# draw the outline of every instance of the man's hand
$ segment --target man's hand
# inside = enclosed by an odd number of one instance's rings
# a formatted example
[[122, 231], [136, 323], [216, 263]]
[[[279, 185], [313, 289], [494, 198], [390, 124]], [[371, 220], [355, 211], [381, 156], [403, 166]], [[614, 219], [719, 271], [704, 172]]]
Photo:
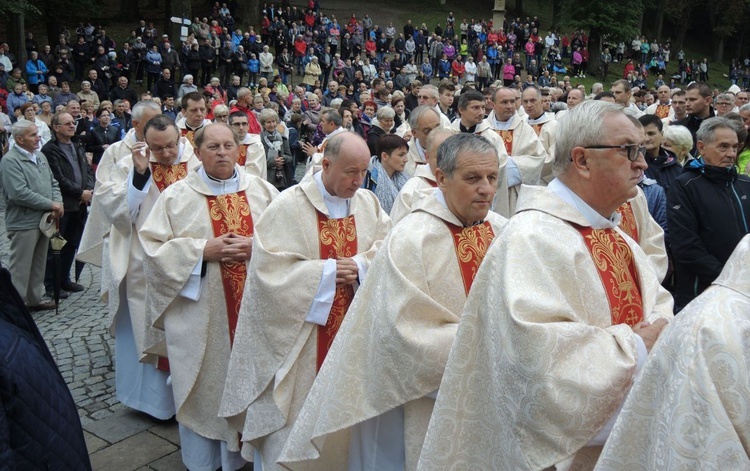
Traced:
[[224, 262], [231, 261], [246, 261], [250, 259], [252, 248], [252, 237], [244, 237], [230, 232], [225, 240], [225, 246], [222, 252], [224, 258], [220, 261]]
[[645, 322], [645, 321], [633, 327], [633, 331], [642, 338], [648, 352], [650, 352], [653, 346], [654, 345], [663, 329], [668, 323], [667, 319], [660, 318], [653, 323]]
[[53, 202], [52, 205], [52, 209], [51, 207], [52, 214], [51, 216], [53, 220], [60, 220], [64, 213], [64, 208], [62, 203], [57, 202]]
[[358, 267], [356, 262], [351, 258], [343, 258], [341, 259], [337, 259], [336, 284], [351, 285], [358, 281]]
[[413, 136], [412, 131], [410, 130], [406, 132], [403, 137], [405, 141], [410, 141]]
[[215, 238], [209, 239], [204, 247], [203, 256], [204, 261], [212, 262], [247, 261], [250, 257], [252, 245], [252, 238], [240, 236], [233, 233], [229, 233]]
[[283, 169], [284, 163], [284, 158], [282, 157], [276, 157], [274, 161], [277, 169]]
[[89, 204], [92, 200], [93, 192], [92, 190], [84, 190], [80, 198], [80, 201], [85, 204]]
[[305, 142], [302, 147], [302, 149], [305, 153], [306, 155], [311, 156], [317, 152], [317, 147], [308, 142]]
[[136, 142], [133, 147], [131, 157], [133, 161], [134, 169], [137, 172], [142, 175], [144, 175], [149, 166], [150, 154], [150, 149], [145, 146], [147, 145], [143, 142]]

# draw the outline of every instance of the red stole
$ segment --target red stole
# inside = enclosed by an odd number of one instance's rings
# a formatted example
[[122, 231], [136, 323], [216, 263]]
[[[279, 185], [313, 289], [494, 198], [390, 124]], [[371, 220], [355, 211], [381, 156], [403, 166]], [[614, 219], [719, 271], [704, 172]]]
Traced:
[[617, 210], [621, 217], [620, 223], [618, 227], [626, 234], [630, 237], [637, 243], [639, 243], [639, 234], [635, 216], [633, 212], [631, 203], [629, 201], [621, 205]]
[[[214, 235], [218, 237], [231, 232], [244, 237], [250, 237], [253, 233], [253, 221], [247, 197], [244, 191], [221, 195], [207, 196], [207, 203]], [[221, 275], [227, 311], [230, 345], [232, 345], [236, 328], [240, 306], [244, 289], [247, 272], [247, 262], [220, 262]]]
[[167, 165], [156, 162], [150, 162], [151, 172], [153, 181], [156, 185], [160, 193], [172, 184], [183, 179], [187, 176], [188, 172], [187, 162], [182, 162], [172, 165]]
[[533, 124], [531, 124], [532, 129], [534, 130], [537, 136], [539, 136], [541, 132], [542, 128], [546, 122], [545, 123]]
[[623, 237], [615, 229], [596, 229], [581, 226], [573, 225], [581, 234], [584, 242], [590, 253], [605, 290], [610, 308], [612, 325], [626, 323], [632, 327], [643, 320], [643, 306], [637, 271], [632, 251]]
[[486, 221], [484, 223], [468, 227], [462, 227], [446, 222], [445, 223], [452, 235], [453, 240], [466, 295], [468, 295], [479, 267], [495, 235], [490, 223]]
[[[317, 211], [318, 228], [321, 259], [325, 260], [329, 259], [350, 258], [357, 254], [357, 233], [354, 215], [343, 218], [329, 218], [321, 212]], [[325, 326], [318, 326], [316, 372], [320, 369], [354, 296], [354, 291], [352, 285], [337, 285], [332, 307], [327, 322]]]
[[195, 132], [198, 130], [191, 130], [186, 127], [187, 128], [182, 128], [180, 129], [181, 133], [181, 136], [186, 138], [190, 143], [193, 147], [195, 149], [194, 139], [195, 137]]
[[666, 105], [658, 104], [655, 111], [655, 116], [656, 116], [661, 119], [667, 118], [669, 114], [670, 106], [671, 105]]
[[512, 155], [513, 141], [513, 135], [514, 129], [510, 129], [508, 130], [495, 130], [496, 132], [501, 138], [505, 146], [508, 156]]
[[247, 149], [248, 151], [249, 144], [240, 144], [239, 149], [239, 157], [237, 163], [239, 166], [244, 167], [246, 163], [247, 153]]
[[426, 177], [422, 177], [431, 187], [436, 188], [438, 183]]

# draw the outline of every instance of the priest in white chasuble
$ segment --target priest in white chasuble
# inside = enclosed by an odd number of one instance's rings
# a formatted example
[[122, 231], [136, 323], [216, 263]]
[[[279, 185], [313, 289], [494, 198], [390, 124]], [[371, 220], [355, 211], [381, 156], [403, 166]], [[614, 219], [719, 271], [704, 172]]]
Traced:
[[750, 468], [750, 351], [747, 340], [750, 336], [750, 235], [743, 238], [712, 285], [683, 309], [660, 338], [632, 389], [597, 465], [597, 469], [606, 470], [664, 469], [697, 469], [714, 470]]
[[411, 127], [409, 140], [409, 151], [407, 155], [407, 163], [405, 167], [404, 172], [411, 177], [415, 175], [418, 168], [426, 166], [427, 162], [425, 154], [427, 137], [432, 131], [441, 127], [441, 116], [443, 115], [432, 106], [421, 105], [413, 109], [409, 117], [409, 122]]
[[237, 164], [239, 142], [236, 134], [225, 124], [209, 124], [195, 134], [195, 151], [202, 164], [184, 179], [170, 186], [160, 196], [139, 233], [145, 252], [145, 267], [147, 282], [146, 311], [155, 317], [154, 326], [164, 330], [184, 463], [189, 470], [239, 469], [244, 463], [238, 452], [239, 436], [217, 415], [241, 304], [247, 301], [242, 295], [247, 275], [255, 224], [278, 193], [270, 184], [243, 171]]
[[557, 123], [554, 113], [544, 111], [543, 95], [541, 90], [537, 85], [533, 85], [526, 88], [522, 94], [522, 99], [523, 109], [526, 113], [524, 117], [525, 122], [529, 124], [539, 138], [543, 146], [546, 153], [545, 161], [541, 172], [540, 185], [547, 185], [554, 177], [552, 173], [552, 165], [554, 158], [554, 150], [555, 134]]
[[174, 121], [166, 115], [155, 115], [143, 128], [145, 142], [134, 142], [130, 157], [121, 159], [110, 173], [109, 181], [102, 183], [97, 192], [100, 206], [111, 227], [108, 248], [111, 275], [108, 279], [109, 326], [115, 336], [115, 370], [117, 398], [124, 404], [163, 420], [172, 417], [175, 413], [171, 387], [167, 385], [168, 369], [163, 362], [158, 372], [158, 357], [144, 353], [148, 347], [163, 339], [163, 335], [153, 331], [145, 303], [147, 281], [143, 268], [144, 256], [138, 234], [160, 194], [170, 185], [186, 177], [199, 163], [190, 144], [181, 139]]
[[415, 470], [439, 385], [465, 300], [486, 251], [508, 220], [490, 211], [498, 180], [499, 162], [496, 148], [487, 140], [473, 134], [457, 134], [447, 138], [438, 149], [436, 176], [439, 188], [424, 190], [417, 195], [411, 212], [392, 229], [370, 267], [367, 279], [358, 292], [307, 398], [279, 460], [292, 469], [318, 457], [331, 433], [349, 429], [351, 433], [348, 470]]
[[236, 111], [229, 114], [228, 123], [238, 135], [240, 143], [238, 161], [238, 165], [243, 168], [249, 173], [267, 181], [267, 168], [266, 153], [259, 134], [248, 133], [249, 125], [248, 115], [241, 111]]
[[[485, 99], [482, 93], [475, 91], [469, 91], [461, 94], [458, 104], [460, 117], [451, 124], [451, 129], [457, 132], [477, 134], [487, 139], [496, 147], [500, 162], [499, 169], [498, 189], [493, 204], [493, 211], [506, 217], [512, 216], [515, 203], [516, 188], [509, 192], [509, 183], [506, 174], [509, 156], [504, 141], [489, 125], [484, 115], [485, 107]], [[518, 170], [514, 163], [511, 163], [512, 185], [520, 185], [521, 181], [518, 177]]]
[[[371, 261], [391, 227], [391, 222], [373, 193], [361, 188], [369, 163], [369, 150], [364, 140], [349, 131], [332, 137], [323, 154], [322, 169], [280, 195], [257, 223], [253, 247], [253, 254], [220, 414], [242, 433], [243, 456], [254, 459], [255, 466], [267, 470], [280, 469], [277, 459], [350, 304], [358, 284], [363, 282]], [[335, 470], [345, 468], [348, 445], [348, 433], [329, 439], [321, 453], [322, 457], [307, 469]]]
[[426, 139], [426, 148], [424, 154], [427, 165], [421, 165], [417, 166], [413, 177], [409, 179], [399, 192], [391, 210], [390, 216], [394, 224], [398, 223], [401, 219], [411, 212], [415, 200], [418, 199], [420, 193], [425, 190], [432, 190], [437, 188], [437, 181], [435, 175], [435, 171], [437, 164], [437, 148], [448, 138], [456, 133], [451, 130], [442, 128], [438, 128], [431, 131]]
[[109, 146], [105, 151], [96, 169], [94, 193], [87, 220], [76, 257], [80, 261], [102, 267], [101, 276], [101, 294], [103, 299], [107, 301], [110, 272], [109, 251], [108, 247], [111, 222], [100, 205], [101, 195], [100, 187], [109, 181], [115, 167], [121, 160], [130, 158], [134, 144], [145, 141], [144, 132], [145, 125], [152, 117], [161, 114], [161, 108], [157, 103], [150, 101], [141, 101], [134, 106], [131, 114], [132, 126], [123, 139]]
[[516, 103], [518, 95], [515, 90], [507, 88], [500, 88], [493, 94], [494, 109], [484, 121], [492, 131], [498, 135], [504, 144], [509, 157], [505, 169], [508, 191], [507, 207], [510, 214], [514, 214], [521, 184], [532, 185], [537, 185], [545, 183], [541, 179], [542, 171], [547, 155], [542, 142], [532, 127], [518, 115]]
[[636, 195], [636, 185], [646, 166], [638, 130], [618, 105], [593, 100], [579, 105], [558, 123], [554, 180], [546, 187], [524, 187], [520, 194], [517, 211], [488, 251], [469, 294], [446, 367], [417, 469], [493, 469], [538, 470], [554, 466], [558, 469], [592, 469], [640, 366], [672, 314], [673, 300], [661, 284], [640, 247], [618, 229], [617, 207]]

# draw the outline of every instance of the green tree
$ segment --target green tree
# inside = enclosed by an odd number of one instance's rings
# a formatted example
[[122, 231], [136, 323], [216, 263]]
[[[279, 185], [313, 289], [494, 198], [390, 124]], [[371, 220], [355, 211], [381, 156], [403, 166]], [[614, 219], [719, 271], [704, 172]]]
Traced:
[[721, 62], [723, 57], [725, 41], [735, 34], [737, 24], [741, 21], [744, 15], [744, 10], [747, 0], [713, 0], [705, 3], [712, 34], [713, 58], [713, 62]]
[[589, 40], [588, 46], [590, 55], [589, 68], [592, 72], [598, 70], [603, 41], [605, 34], [609, 44], [615, 44], [620, 40], [628, 42], [635, 36], [641, 34], [638, 23], [639, 19], [636, 13], [642, 10], [643, 4], [641, 0], [622, 0], [601, 2], [601, 0], [563, 0], [562, 10], [563, 22], [568, 27], [588, 32]]

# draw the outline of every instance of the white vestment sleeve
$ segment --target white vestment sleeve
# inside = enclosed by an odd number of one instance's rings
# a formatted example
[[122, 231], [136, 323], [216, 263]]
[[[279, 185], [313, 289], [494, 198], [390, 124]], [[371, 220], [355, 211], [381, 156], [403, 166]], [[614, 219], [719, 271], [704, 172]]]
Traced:
[[127, 202], [131, 220], [132, 223], [135, 223], [141, 206], [147, 195], [151, 184], [151, 178], [148, 179], [142, 190], [137, 189], [133, 184], [134, 171], [132, 168], [128, 176], [128, 181]]
[[203, 259], [202, 254], [184, 286], [180, 291], [179, 295], [197, 302], [201, 294], [201, 275]]
[[506, 164], [506, 176], [509, 188], [519, 185], [522, 183], [521, 175], [518, 167], [512, 157], [509, 157]]
[[367, 274], [368, 264], [365, 263], [364, 256], [363, 254], [358, 254], [351, 258], [357, 263], [358, 269], [358, 284], [362, 284], [364, 281], [366, 274]]
[[324, 263], [323, 272], [318, 288], [309, 311], [304, 321], [324, 326], [326, 325], [328, 319], [335, 295], [336, 287], [336, 259], [329, 259]]
[[[603, 446], [608, 438], [620, 413], [628, 395], [626, 394], [623, 398], [616, 411], [594, 438], [586, 446]], [[648, 352], [641, 336], [636, 334], [637, 360], [636, 371], [633, 378], [637, 378], [647, 358]]]

